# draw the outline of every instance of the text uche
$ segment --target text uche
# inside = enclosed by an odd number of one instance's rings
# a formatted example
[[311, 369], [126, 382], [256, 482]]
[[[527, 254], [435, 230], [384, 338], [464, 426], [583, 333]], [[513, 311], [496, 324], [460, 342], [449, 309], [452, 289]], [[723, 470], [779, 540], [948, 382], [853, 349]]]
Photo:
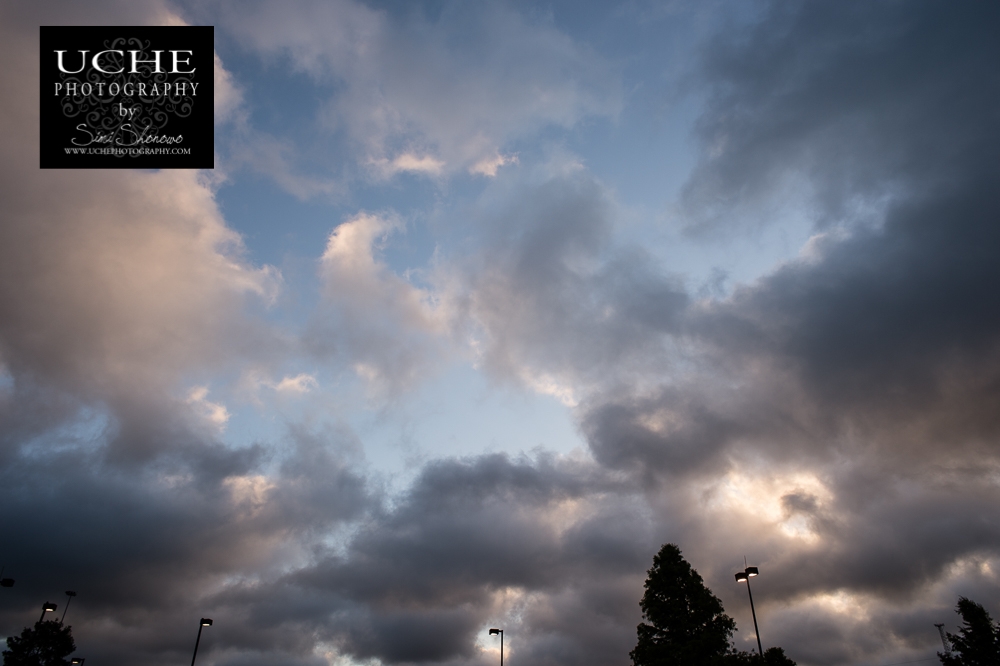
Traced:
[[[163, 69], [161, 64], [162, 54], [168, 52], [164, 50], [152, 50], [153, 59], [141, 59], [144, 54], [139, 50], [129, 50], [131, 67], [127, 72], [131, 74], [139, 73], [139, 65], [153, 65], [152, 72], [157, 73], [184, 74], [193, 74], [197, 69], [193, 67], [187, 71], [179, 69], [180, 65], [189, 66], [193, 50], [170, 50], [172, 66], [170, 70]], [[125, 71], [126, 51], [111, 49], [96, 52], [90, 60], [91, 67], [95, 70], [104, 74], [119, 74]], [[56, 50], [57, 64], [60, 71], [67, 74], [79, 74], [86, 68], [88, 50], [79, 50], [79, 69], [73, 70], [66, 69], [66, 50]], [[104, 69], [113, 66], [109, 61], [108, 54], [118, 54], [120, 66], [116, 69]]]

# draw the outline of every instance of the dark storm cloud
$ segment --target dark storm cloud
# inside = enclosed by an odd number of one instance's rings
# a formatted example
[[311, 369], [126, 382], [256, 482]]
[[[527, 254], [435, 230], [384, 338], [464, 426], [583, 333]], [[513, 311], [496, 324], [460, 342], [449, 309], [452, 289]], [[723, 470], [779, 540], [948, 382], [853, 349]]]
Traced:
[[[817, 237], [809, 254], [724, 300], [696, 305], [688, 310], [682, 332], [700, 345], [701, 360], [739, 387], [766, 389], [771, 396], [746, 391], [725, 405], [715, 385], [710, 397], [701, 386], [686, 384], [640, 406], [617, 402], [595, 408], [589, 420], [599, 451], [616, 437], [599, 433], [607, 426], [615, 432], [639, 420], [629, 410], [647, 413], [666, 408], [679, 415], [672, 450], [685, 450], [692, 437], [711, 447], [737, 436], [790, 435], [797, 428], [828, 438], [851, 422], [891, 447], [898, 424], [910, 419], [903, 448], [949, 436], [952, 444], [984, 445], [995, 438], [1000, 420], [995, 414], [1000, 356], [1000, 306], [994, 297], [1000, 282], [995, 255], [1000, 242], [996, 152], [1000, 145], [1000, 125], [994, 121], [1000, 86], [991, 69], [1000, 51], [991, 35], [1000, 18], [989, 5], [967, 5], [956, 11], [938, 4], [812, 3], [774, 8], [748, 40], [716, 43], [708, 70], [719, 92], [702, 117], [706, 141], [726, 140], [691, 178], [687, 196], [706, 191], [717, 200], [732, 192], [753, 196], [773, 194], [774, 186], [761, 175], [777, 169], [799, 172], [834, 201], [889, 195], [880, 222]], [[647, 427], [620, 439], [622, 451], [657, 448], [641, 443]], [[861, 191], [841, 177], [857, 164], [869, 164]], [[851, 225], [837, 205], [826, 205], [821, 196], [824, 222]], [[787, 417], [747, 419], [744, 404]], [[864, 130], [840, 132], [841, 123], [850, 121]]]
[[[956, 596], [963, 567], [1000, 556], [1000, 522], [996, 517], [996, 471], [1000, 466], [1000, 300], [998, 163], [1000, 83], [994, 72], [1000, 51], [995, 36], [1000, 17], [994, 5], [921, 3], [806, 3], [771, 6], [757, 29], [737, 39], [728, 33], [711, 47], [705, 71], [713, 94], [700, 123], [707, 154], [683, 193], [694, 233], [747, 222], [746, 207], [765, 212], [793, 181], [809, 193], [807, 207], [819, 233], [804, 256], [724, 299], [689, 307], [680, 330], [696, 352], [689, 360], [702, 372], [659, 389], [600, 392], [584, 405], [583, 424], [594, 452], [602, 463], [680, 482], [728, 470], [738, 475], [748, 462], [755, 475], [805, 469], [818, 475], [830, 496], [824, 499], [794, 489], [784, 495], [783, 512], [808, 524], [817, 542], [790, 545], [775, 534], [734, 536], [755, 543], [779, 577], [769, 582], [769, 591], [789, 604], [806, 604], [808, 596], [849, 592], [862, 598], [882, 640], [846, 623], [830, 608], [819, 610], [827, 619], [783, 633], [794, 657], [821, 664], [874, 658], [889, 635], [916, 650], [934, 641], [915, 621], [936, 607], [939, 619]], [[986, 574], [974, 595], [995, 605], [1000, 599], [996, 581]], [[688, 514], [704, 509], [692, 500], [674, 496], [674, 508]], [[796, 635], [813, 637], [798, 655]]]
[[[928, 588], [944, 578], [958, 558], [984, 556], [995, 551], [1000, 535], [1000, 522], [992, 508], [998, 499], [998, 491], [989, 480], [966, 475], [961, 489], [933, 480], [894, 477], [891, 470], [880, 470], [862, 485], [860, 472], [852, 469], [839, 484], [831, 484], [835, 499], [816, 506], [816, 497], [807, 501], [808, 507], [797, 514], [806, 518], [819, 538], [816, 548], [789, 549], [769, 557], [767, 570], [782, 574], [767, 581], [768, 596], [771, 603], [778, 599], [789, 601], [836, 591], [844, 591], [880, 599], [888, 606], [897, 604], [900, 609], [923, 596]], [[997, 596], [995, 591], [982, 590], [980, 594], [990, 598]]]
[[35, 619], [42, 600], [61, 602], [66, 588], [80, 592], [68, 615], [81, 650], [106, 663], [170, 663], [190, 650], [190, 627], [204, 609], [201, 599], [228, 578], [265, 569], [281, 549], [294, 550], [318, 531], [359, 515], [370, 502], [361, 476], [348, 470], [336, 437], [327, 438], [322, 453], [302, 437], [290, 436], [289, 454], [276, 455], [263, 445], [227, 446], [218, 439], [227, 414], [198, 384], [222, 368], [231, 371], [250, 355], [262, 360], [275, 350], [266, 327], [257, 325], [247, 311], [249, 293], [265, 297], [268, 270], [245, 264], [239, 237], [222, 222], [209, 182], [193, 171], [37, 170], [37, 112], [38, 26], [56, 24], [155, 24], [172, 18], [169, 8], [156, 2], [78, 6], [72, 3], [2, 4], [0, 26], [6, 64], [0, 73], [3, 88], [0, 183], [0, 420], [3, 561], [18, 584], [5, 597], [2, 632], [15, 633]]
[[441, 604], [472, 587], [524, 586], [539, 590], [548, 583], [557, 584], [572, 573], [558, 555], [565, 542], [552, 522], [559, 518], [546, 512], [557, 511], [559, 503], [585, 499], [590, 493], [616, 489], [608, 480], [591, 481], [585, 476], [596, 472], [544, 459], [536, 466], [524, 460], [514, 464], [502, 455], [479, 457], [466, 464], [455, 462], [429, 463], [403, 505], [379, 522], [371, 532], [363, 531], [351, 544], [349, 561], [332, 581], [335, 587], [349, 591], [352, 596], [366, 599]]
[[1000, 205], [994, 186], [1000, 171], [994, 157], [1000, 144], [996, 110], [1000, 85], [991, 68], [1000, 51], [992, 35], [1000, 20], [996, 7], [980, 2], [952, 8], [936, 3], [809, 3], [793, 11], [776, 5], [749, 41], [736, 46], [718, 42], [707, 67], [718, 93], [701, 123], [706, 142], [721, 141], [723, 146], [695, 172], [687, 192], [694, 202], [702, 195], [725, 200], [731, 193], [774, 194], [770, 180], [794, 171], [808, 179], [823, 223], [851, 227], [851, 205], [884, 214], [871, 226], [850, 229], [847, 241], [830, 237], [816, 244], [814, 260], [793, 264], [694, 319], [695, 332], [729, 354], [772, 357], [798, 371], [808, 391], [829, 407], [887, 411], [891, 420], [930, 409], [952, 416], [946, 430], [985, 427], [990, 435], [996, 424], [984, 407], [994, 403], [1000, 307], [994, 297], [1000, 275], [995, 263]]
[[[336, 433], [318, 434], [292, 433], [291, 450], [270, 477], [260, 476], [261, 448], [233, 452], [203, 441], [201, 456], [192, 448], [182, 458], [127, 473], [108, 465], [90, 442], [69, 450], [26, 453], [4, 465], [2, 482], [5, 511], [0, 526], [5, 535], [4, 556], [8, 574], [18, 579], [3, 618], [6, 627], [28, 622], [43, 597], [59, 602], [63, 588], [76, 589], [80, 595], [69, 611], [79, 645], [105, 661], [167, 663], [188, 650], [189, 625], [216, 605], [213, 596], [233, 578], [252, 578], [279, 565], [280, 552], [293, 556], [317, 534], [360, 516], [372, 503], [363, 479], [349, 469], [353, 443]], [[240, 638], [238, 629], [222, 629], [222, 637]], [[254, 640], [240, 646], [254, 647]]]
[[780, 183], [790, 177], [815, 192], [819, 220], [832, 224], [851, 217], [852, 210], [882, 196], [920, 196], [930, 189], [958, 184], [995, 167], [993, 148], [996, 135], [995, 101], [999, 90], [992, 64], [998, 55], [993, 33], [998, 20], [997, 8], [987, 3], [968, 3], [958, 7], [932, 2], [769, 4], [756, 28], [745, 35], [724, 34], [709, 46], [704, 73], [711, 91], [709, 105], [699, 122], [707, 156], [686, 187], [685, 198], [696, 219], [710, 213], [733, 218], [738, 208], [775, 194], [788, 194]]
[[[748, 426], [734, 415], [710, 408], [702, 402], [705, 397], [692, 388], [687, 391], [660, 390], [655, 397], [640, 397], [632, 399], [610, 399], [606, 396], [599, 396], [584, 406], [583, 426], [592, 450], [599, 461], [611, 467], [629, 469], [643, 473], [659, 470], [681, 475], [712, 461], [724, 444], [738, 433], [745, 432]], [[650, 426], [649, 417], [669, 413], [670, 431]]]
[[326, 616], [315, 629], [344, 651], [360, 658], [376, 657], [387, 663], [478, 663], [482, 658], [474, 642], [489, 623], [505, 625], [522, 664], [549, 664], [553, 655], [572, 654], [581, 663], [601, 663], [609, 655], [625, 651], [637, 613], [636, 596], [642, 580], [635, 573], [642, 570], [652, 545], [646, 520], [635, 514], [636, 502], [621, 481], [590, 465], [548, 457], [512, 460], [501, 454], [462, 460], [446, 460], [428, 464], [405, 497], [363, 525], [342, 554], [332, 554], [260, 591], [246, 591], [258, 604], [291, 605], [304, 598], [315, 598]]
[[978, 439], [994, 436], [1000, 423], [995, 415], [1000, 337], [1000, 307], [993, 296], [1000, 285], [1000, 275], [991, 248], [1000, 247], [1000, 233], [994, 221], [1000, 216], [1000, 204], [987, 181], [978, 181], [930, 202], [909, 202], [892, 207], [882, 229], [858, 231], [850, 240], [831, 244], [818, 263], [787, 267], [751, 289], [737, 293], [731, 302], [708, 310], [693, 320], [702, 340], [710, 341], [726, 354], [764, 357], [793, 370], [810, 396], [830, 409], [885, 417], [887, 425], [905, 417], [928, 423], [928, 436]]
[[[662, 389], [654, 396], [604, 402], [590, 409], [584, 422], [598, 457], [617, 467], [629, 460], [682, 472], [742, 437], [812, 438], [822, 449], [847, 428], [861, 429], [885, 448], [939, 457], [932, 451], [947, 437], [950, 449], [993, 450], [1000, 423], [995, 407], [1000, 397], [1000, 306], [993, 296], [1000, 287], [1000, 276], [992, 248], [1000, 247], [1000, 203], [987, 182], [976, 182], [931, 202], [909, 202], [893, 207], [879, 230], [860, 229], [849, 239], [820, 245], [820, 259], [793, 263], [753, 286], [740, 289], [729, 300], [693, 308], [684, 331], [701, 345], [704, 367], [726, 375], [727, 380]], [[669, 412], [673, 426], [665, 434], [643, 425], [643, 416]]]

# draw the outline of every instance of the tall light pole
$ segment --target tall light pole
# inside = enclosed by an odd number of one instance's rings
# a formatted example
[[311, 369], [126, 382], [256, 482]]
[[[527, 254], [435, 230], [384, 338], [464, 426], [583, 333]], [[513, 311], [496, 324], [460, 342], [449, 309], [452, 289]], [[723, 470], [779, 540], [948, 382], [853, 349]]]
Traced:
[[43, 621], [46, 612], [53, 612], [57, 610], [57, 605], [46, 601], [43, 605], [42, 611], [39, 622]]
[[759, 654], [763, 660], [763, 655], [757, 622], [750, 587], [749, 579], [758, 575], [758, 568], [747, 566], [743, 572], [735, 573], [736, 582], [746, 582], [748, 591], [758, 646]]
[[66, 605], [64, 608], [64, 612], [62, 617], [59, 623], [63, 623], [71, 601], [73, 597], [77, 596], [77, 592], [68, 590], [64, 592], [68, 596], [68, 600]]
[[193, 655], [191, 665], [194, 666], [203, 627], [208, 626], [212, 626], [213, 620], [209, 618], [201, 618], [195, 646]]
[[503, 636], [504, 632], [502, 629], [492, 628], [489, 631], [489, 635], [495, 635], [499, 634], [501, 641], [500, 661], [500, 665], [503, 666]]

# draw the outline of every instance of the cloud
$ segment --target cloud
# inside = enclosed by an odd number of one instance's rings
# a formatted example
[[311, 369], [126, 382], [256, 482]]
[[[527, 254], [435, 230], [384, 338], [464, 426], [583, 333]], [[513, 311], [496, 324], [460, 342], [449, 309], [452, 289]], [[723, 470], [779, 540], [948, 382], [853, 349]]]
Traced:
[[373, 9], [352, 1], [329, 3], [299, 3], [291, 10], [266, 3], [225, 5], [220, 11], [226, 25], [248, 47], [268, 59], [288, 58], [294, 67], [331, 92], [318, 119], [327, 132], [343, 133], [360, 165], [372, 165], [379, 178], [402, 172], [449, 174], [467, 170], [485, 174], [496, 171], [490, 164], [509, 142], [531, 136], [547, 126], [570, 127], [590, 116], [614, 116], [621, 108], [620, 82], [614, 66], [586, 47], [577, 43], [542, 17], [529, 17], [502, 4], [455, 5], [431, 18], [417, 10], [404, 13]]
[[[2, 470], [5, 504], [12, 509], [1, 521], [8, 537], [5, 556], [9, 573], [18, 579], [2, 618], [5, 626], [18, 627], [36, 606], [38, 597], [57, 595], [55, 591], [71, 585], [80, 595], [68, 612], [80, 652], [110, 663], [172, 663], [189, 652], [191, 619], [220, 612], [218, 599], [258, 580], [278, 577], [290, 561], [306, 561], [316, 532], [328, 532], [345, 521], [356, 520], [372, 503], [364, 478], [350, 469], [357, 465], [355, 443], [348, 431], [289, 432], [287, 452], [275, 468], [263, 469], [263, 448], [231, 453], [218, 446], [205, 446], [167, 464], [148, 466], [131, 475], [119, 474], [83, 441], [77, 446], [6, 459]], [[265, 623], [243, 630], [229, 619], [239, 613], [215, 614], [217, 624], [204, 647], [225, 654], [227, 648], [279, 654], [287, 645], [279, 628]], [[300, 656], [311, 652], [311, 642], [292, 652]], [[268, 606], [259, 598], [255, 608]]]
[[214, 112], [216, 124], [227, 122], [234, 116], [243, 103], [243, 93], [230, 72], [226, 70], [220, 58], [216, 52], [214, 59]]
[[[281, 276], [274, 268], [254, 266], [244, 259], [241, 238], [226, 225], [216, 204], [210, 180], [199, 172], [184, 170], [149, 172], [125, 170], [40, 170], [24, 166], [37, 164], [37, 106], [32, 102], [37, 30], [12, 21], [5, 32], [16, 68], [3, 75], [3, 85], [12, 93], [2, 109], [2, 122], [25, 130], [5, 133], [1, 140], [6, 158], [0, 166], [0, 194], [5, 202], [0, 229], [0, 352], [15, 387], [8, 409], [14, 422], [39, 418], [42, 426], [46, 409], [52, 418], [72, 420], [81, 408], [108, 412], [110, 430], [117, 431], [115, 455], [144, 457], [188, 439], [197, 415], [189, 422], [180, 398], [192, 384], [200, 384], [211, 370], [231, 366], [244, 356], [278, 349], [268, 327], [248, 316], [250, 304], [271, 302], [280, 289]], [[145, 21], [159, 21], [163, 10], [154, 4]], [[21, 18], [36, 27], [40, 17]]]
[[371, 165], [387, 178], [398, 173], [407, 172], [436, 176], [441, 175], [445, 166], [444, 162], [428, 155], [418, 156], [412, 153], [403, 153], [391, 160], [384, 159], [372, 160]]
[[[711, 44], [706, 69], [711, 96], [699, 124], [706, 154], [683, 193], [692, 229], [744, 222], [742, 206], [777, 205], [792, 178], [807, 185], [808, 213], [818, 232], [804, 253], [722, 300], [693, 301], [676, 281], [640, 251], [613, 242], [614, 205], [600, 184], [580, 171], [537, 180], [502, 180], [485, 194], [478, 251], [451, 266], [463, 291], [449, 293], [471, 324], [470, 335], [485, 369], [580, 403], [578, 416], [597, 463], [630, 475], [651, 503], [673, 514], [663, 525], [709, 562], [737, 561], [730, 551], [752, 543], [760, 563], [780, 576], [769, 582], [770, 608], [823, 614], [809, 629], [823, 647], [802, 652], [815, 663], [868, 659], [930, 645], [917, 620], [947, 608], [959, 592], [938, 587], [952, 566], [974, 557], [993, 562], [1000, 546], [990, 508], [995, 501], [998, 425], [995, 413], [1000, 321], [992, 304], [999, 277], [991, 248], [997, 247], [996, 161], [988, 159], [1000, 136], [985, 113], [1000, 95], [987, 71], [997, 46], [986, 36], [997, 17], [924, 6], [901, 17], [899, 6], [851, 4], [841, 6], [772, 7], [766, 19], [741, 42], [727, 33]], [[862, 607], [871, 623], [885, 630], [881, 643], [840, 607]], [[985, 599], [998, 597], [993, 579], [976, 592]], [[948, 57], [923, 58], [928, 44], [937, 44]], [[706, 569], [723, 586], [732, 574]], [[861, 24], [871, 29], [857, 34], [846, 26]], [[795, 631], [782, 634], [795, 646]]]
[[364, 511], [369, 500], [363, 477], [347, 468], [358, 461], [338, 452], [339, 435], [319, 446], [293, 436], [280, 457], [249, 441], [230, 447], [217, 439], [229, 414], [225, 390], [214, 381], [251, 359], [280, 366], [286, 343], [253, 312], [267, 307], [279, 294], [282, 276], [273, 268], [254, 265], [246, 258], [240, 236], [224, 223], [208, 175], [194, 171], [44, 170], [37, 169], [37, 26], [55, 22], [160, 23], [165, 11], [159, 4], [79, 7], [71, 4], [2, 9], [3, 51], [12, 68], [0, 73], [6, 90], [0, 120], [17, 131], [3, 132], [0, 176], [0, 354], [5, 387], [0, 396], [0, 458], [4, 504], [12, 509], [3, 523], [8, 571], [19, 580], [2, 618], [6, 632], [21, 626], [38, 599], [70, 586], [81, 594], [69, 613], [81, 650], [108, 663], [167, 663], [191, 649], [187, 641], [163, 640], [201, 611], [200, 600], [235, 577], [249, 576], [298, 556], [312, 530], [325, 530]]
[[[165, 5], [4, 6], [1, 125], [18, 130], [0, 134], [0, 480], [6, 573], [19, 579], [0, 618], [6, 628], [24, 625], [42, 598], [74, 585], [81, 594], [69, 615], [83, 653], [106, 663], [175, 663], [188, 653], [196, 618], [217, 618], [203, 649], [220, 663], [494, 663], [495, 646], [482, 630], [504, 625], [511, 655], [525, 665], [624, 663], [634, 642], [644, 572], [661, 542], [676, 541], [739, 622], [741, 647], [751, 638], [743, 590], [732, 581], [745, 556], [762, 570], [755, 583], [763, 637], [806, 665], [919, 659], [935, 649], [934, 621], [947, 621], [958, 593], [994, 606], [999, 602], [998, 450], [997, 168], [996, 10], [916, 3], [769, 5], [753, 30], [728, 25], [708, 49], [699, 82], [707, 92], [698, 131], [704, 155], [681, 196], [691, 232], [721, 231], [782, 206], [791, 185], [805, 186], [791, 207], [816, 227], [807, 251], [725, 297], [695, 300], [679, 277], [645, 250], [620, 240], [618, 195], [573, 159], [502, 170], [511, 143], [550, 127], [572, 127], [586, 117], [615, 115], [621, 104], [614, 68], [545, 18], [491, 5], [401, 15], [343, 2], [295, 6], [253, 5], [243, 19], [219, 9], [241, 40], [285, 72], [295, 67], [321, 89], [328, 130], [346, 135], [359, 165], [377, 159], [400, 172], [488, 175], [478, 199], [459, 202], [462, 224], [448, 227], [426, 270], [396, 272], [385, 257], [410, 220], [390, 212], [349, 211], [329, 234], [316, 265], [319, 301], [302, 330], [279, 331], [258, 311], [279, 299], [283, 283], [276, 269], [254, 265], [217, 206], [212, 182], [195, 172], [43, 171], [35, 170], [37, 27], [63, 12], [66, 20], [162, 22], [173, 13]], [[574, 456], [490, 454], [425, 462], [400, 494], [365, 459], [366, 439], [336, 418], [292, 417], [267, 433], [234, 437], [241, 399], [226, 377], [238, 377], [264, 400], [318, 390], [322, 371], [350, 369], [379, 394], [399, 397], [448, 360], [469, 352], [489, 375], [557, 397], [572, 409], [590, 450]], [[345, 186], [326, 177], [302, 178], [295, 141], [275, 135], [250, 154], [304, 198]], [[238, 132], [241, 107], [233, 106], [229, 131]]]
[[448, 331], [448, 317], [428, 291], [395, 274], [376, 256], [379, 246], [390, 234], [403, 231], [403, 220], [391, 214], [361, 213], [339, 225], [330, 235], [319, 266], [323, 289], [323, 301], [306, 335], [307, 344], [312, 352], [323, 358], [333, 354], [348, 364], [378, 393], [392, 393], [422, 377], [434, 359], [444, 353], [442, 345]]
[[[818, 664], [870, 660], [893, 649], [908, 655], [933, 646], [926, 619], [952, 604], [959, 591], [939, 588], [951, 567], [970, 558], [996, 559], [1000, 542], [991, 518], [1000, 431], [994, 413], [1000, 329], [991, 297], [1000, 277], [988, 248], [996, 247], [996, 165], [986, 157], [1000, 142], [1000, 133], [984, 114], [1000, 93], [987, 71], [997, 49], [984, 26], [997, 23], [994, 11], [944, 12], [933, 4], [906, 7], [849, 3], [836, 6], [774, 6], [742, 42], [727, 35], [712, 43], [706, 72], [714, 92], [700, 123], [706, 156], [683, 193], [693, 229], [745, 223], [742, 208], [780, 200], [789, 178], [803, 179], [812, 194], [808, 210], [818, 229], [840, 228], [817, 238], [807, 253], [724, 299], [691, 303], [675, 330], [689, 341], [687, 363], [699, 372], [653, 389], [637, 380], [626, 392], [619, 383], [595, 392], [582, 408], [583, 429], [599, 462], [640, 475], [671, 509], [699, 519], [685, 539], [713, 550], [720, 561], [725, 547], [749, 543], [775, 579], [760, 579], [785, 607], [780, 616], [815, 617], [780, 632], [789, 647], [803, 631], [813, 638], [795, 658]], [[998, 586], [992, 580], [975, 591], [981, 598], [996, 599]], [[864, 626], [850, 619], [863, 609]], [[941, 56], [927, 61], [929, 47]]]
[[442, 253], [435, 279], [444, 302], [450, 304], [482, 365], [496, 376], [515, 380], [573, 405], [599, 385], [632, 376], [638, 366], [665, 370], [670, 362], [662, 352], [688, 299], [679, 278], [663, 273], [643, 249], [614, 242], [616, 206], [609, 191], [585, 171], [558, 167], [524, 175], [513, 172], [490, 185], [471, 214], [478, 231], [473, 237], [474, 251], [463, 246], [464, 256], [450, 257]]
[[[711, 43], [702, 73], [709, 84], [710, 102], [699, 121], [699, 133], [708, 149], [683, 193], [693, 229], [747, 218], [746, 209], [774, 218], [778, 197], [799, 199], [821, 225], [873, 223], [884, 214], [887, 203], [951, 184], [956, 170], [968, 174], [969, 167], [989, 168], [988, 149], [969, 128], [989, 125], [988, 113], [979, 101], [996, 93], [988, 73], [993, 48], [986, 35], [996, 18], [990, 9], [969, 6], [957, 11], [927, 3], [903, 14], [897, 6], [850, 3], [842, 7], [784, 8], [766, 3], [760, 20], [738, 40], [726, 33]], [[870, 29], [851, 30], [861, 24]]]
[[[550, 457], [515, 460], [495, 454], [464, 460], [443, 460], [428, 465], [401, 502], [360, 531], [343, 554], [332, 554], [277, 584], [286, 598], [307, 594], [328, 596], [328, 606], [349, 611], [332, 615], [324, 630], [341, 650], [357, 659], [376, 658], [385, 663], [483, 663], [484, 654], [475, 637], [488, 624], [505, 626], [514, 638], [509, 646], [524, 663], [543, 663], [546, 653], [562, 651], [594, 664], [623, 647], [622, 625], [630, 631], [637, 617], [636, 590], [642, 582], [623, 561], [642, 564], [643, 521], [630, 515], [628, 491], [588, 464]], [[555, 645], [576, 622], [596, 616], [612, 630], [581, 637], [584, 646]], [[621, 529], [610, 535], [603, 526], [614, 517]], [[619, 499], [593, 503], [594, 491]], [[601, 610], [590, 610], [586, 603], [600, 599]]]
[[206, 400], [209, 391], [207, 387], [202, 386], [191, 389], [188, 394], [187, 403], [195, 407], [198, 412], [210, 423], [221, 430], [229, 420], [230, 414], [224, 405]]
[[316, 388], [318, 384], [315, 377], [306, 373], [301, 373], [293, 377], [285, 377], [273, 387], [277, 392], [301, 393], [306, 393]]
[[499, 168], [509, 164], [517, 164], [519, 160], [517, 155], [502, 155], [498, 154], [494, 157], [490, 158], [485, 158], [479, 162], [469, 167], [469, 173], [491, 177], [495, 177]]

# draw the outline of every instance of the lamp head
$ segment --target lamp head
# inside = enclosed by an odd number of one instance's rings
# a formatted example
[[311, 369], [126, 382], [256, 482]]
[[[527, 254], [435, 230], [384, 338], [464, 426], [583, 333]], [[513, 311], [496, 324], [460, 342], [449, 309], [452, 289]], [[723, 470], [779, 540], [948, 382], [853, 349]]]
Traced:
[[490, 629], [489, 630], [489, 635], [497, 635], [501, 633], [501, 630], [496, 628], [492, 628]]
[[14, 579], [8, 578], [0, 579], [0, 587], [13, 587], [14, 583]]
[[748, 578], [747, 574], [744, 572], [739, 572], [735, 574], [735, 578], [737, 582], [746, 582]]
[[747, 577], [753, 577], [759, 574], [757, 566], [748, 566], [745, 570]]
[[71, 659], [70, 663], [75, 666], [84, 664], [85, 660], [85, 658], [74, 658], [72, 659]]
[[74, 597], [78, 594], [74, 591], [67, 590], [66, 592], [65, 590], [65, 594], [70, 597]]
[[57, 604], [46, 602], [43, 606], [43, 612], [54, 612], [57, 608]]
[[213, 622], [213, 620], [209, 618], [201, 618], [200, 623], [201, 626], [212, 626]]

